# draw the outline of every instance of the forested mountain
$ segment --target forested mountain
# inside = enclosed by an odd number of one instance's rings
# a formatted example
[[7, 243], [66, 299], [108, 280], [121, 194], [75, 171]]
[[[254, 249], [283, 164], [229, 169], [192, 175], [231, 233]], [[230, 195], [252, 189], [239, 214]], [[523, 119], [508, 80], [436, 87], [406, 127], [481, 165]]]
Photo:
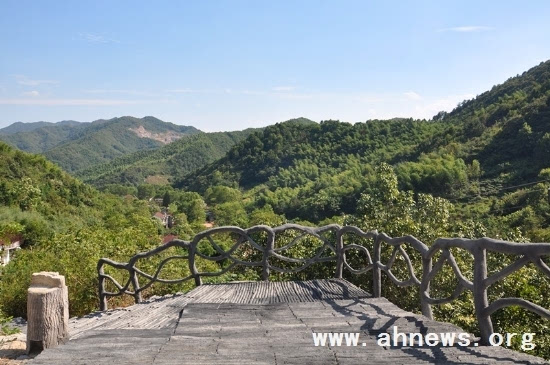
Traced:
[[400, 160], [415, 154], [416, 146], [425, 142], [444, 125], [440, 123], [433, 123], [408, 120], [372, 121], [353, 125], [336, 121], [326, 121], [319, 124], [304, 124], [293, 121], [277, 124], [255, 133], [231, 149], [225, 157], [176, 183], [176, 187], [182, 187], [203, 193], [210, 187], [221, 185], [247, 190], [261, 189], [255, 196], [273, 207], [277, 213], [310, 220], [315, 220], [344, 212], [352, 212], [356, 201], [371, 173], [374, 164], [384, 161]]
[[76, 126], [82, 123], [70, 120], [66, 120], [55, 123], [40, 121], [41, 122], [27, 123], [17, 122], [10, 125], [6, 127], [0, 129], [0, 135], [5, 135], [14, 134], [20, 132], [29, 132], [36, 129], [48, 126]]
[[[91, 123], [81, 123], [77, 124], [63, 122], [6, 135], [0, 135], [0, 139], [24, 151], [42, 153], [49, 159], [58, 164], [67, 171], [72, 172], [100, 163], [104, 163], [121, 156], [141, 150], [158, 148], [187, 135], [199, 133], [201, 132], [193, 127], [181, 126], [165, 122], [153, 117], [136, 118], [132, 117], [121, 117], [108, 120], [98, 120]], [[13, 126], [8, 127], [7, 131], [21, 129], [21, 125]]]
[[393, 165], [401, 189], [432, 194], [459, 201], [465, 197], [498, 194], [503, 187], [536, 181], [541, 170], [550, 166], [550, 60], [500, 85], [472, 100], [461, 103], [451, 113], [440, 113], [429, 121], [398, 119], [386, 121], [373, 120], [353, 125], [336, 121], [326, 121], [319, 124], [300, 124], [292, 121], [268, 127], [251, 135], [233, 148], [220, 160], [193, 173], [177, 182], [174, 186], [204, 193], [210, 187], [223, 185], [249, 192], [258, 207], [268, 204], [279, 214], [284, 214], [289, 218], [297, 218], [315, 221], [336, 215], [354, 213], [361, 193], [371, 189], [374, 167], [383, 162]]
[[23, 151], [33, 153], [43, 153], [58, 145], [78, 138], [81, 134], [89, 125], [89, 123], [80, 123], [74, 124], [61, 122], [57, 123], [35, 122], [37, 123], [22, 123], [18, 122], [2, 129], [3, 133], [0, 136], [1, 140]]
[[96, 165], [76, 173], [77, 177], [90, 184], [102, 188], [109, 184], [138, 185], [147, 181], [158, 184], [171, 182], [188, 174], [193, 171], [221, 158], [228, 152], [231, 147], [245, 138], [255, 130], [248, 129], [243, 131], [229, 132], [199, 133], [180, 139], [158, 149], [140, 151], [117, 158], [107, 163]]
[[446, 145], [457, 149], [456, 154], [460, 157], [479, 159], [483, 172], [483, 178], [503, 178], [505, 182], [513, 181], [518, 182], [533, 179], [542, 167], [547, 167], [550, 150], [550, 61], [546, 61], [524, 73], [512, 78], [471, 100], [462, 102], [451, 113], [440, 113], [433, 118], [453, 126], [444, 135], [440, 134], [433, 142], [439, 146]]

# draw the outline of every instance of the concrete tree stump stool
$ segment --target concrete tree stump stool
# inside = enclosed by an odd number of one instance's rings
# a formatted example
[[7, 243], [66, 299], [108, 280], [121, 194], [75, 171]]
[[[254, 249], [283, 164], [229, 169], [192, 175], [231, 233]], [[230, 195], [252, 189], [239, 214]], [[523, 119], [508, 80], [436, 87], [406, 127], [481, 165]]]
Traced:
[[60, 275], [56, 272], [39, 272], [32, 275], [31, 283], [28, 291], [27, 314], [27, 343], [26, 348], [28, 353], [45, 349], [55, 347], [68, 341], [69, 337], [68, 332], [68, 320], [69, 316], [68, 305], [68, 292], [64, 276]]

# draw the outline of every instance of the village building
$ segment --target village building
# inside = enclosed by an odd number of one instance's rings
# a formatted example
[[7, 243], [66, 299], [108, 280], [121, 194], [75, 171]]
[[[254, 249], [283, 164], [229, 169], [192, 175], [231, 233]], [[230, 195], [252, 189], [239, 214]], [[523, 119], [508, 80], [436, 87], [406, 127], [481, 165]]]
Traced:
[[17, 235], [18, 236], [13, 236], [0, 241], [0, 265], [3, 266], [7, 265], [9, 263], [11, 256], [11, 251], [13, 251], [20, 248], [23, 240], [21, 236]]
[[173, 226], [173, 217], [165, 212], [156, 212], [153, 216], [152, 218], [154, 219], [158, 219], [165, 228], [172, 228]]

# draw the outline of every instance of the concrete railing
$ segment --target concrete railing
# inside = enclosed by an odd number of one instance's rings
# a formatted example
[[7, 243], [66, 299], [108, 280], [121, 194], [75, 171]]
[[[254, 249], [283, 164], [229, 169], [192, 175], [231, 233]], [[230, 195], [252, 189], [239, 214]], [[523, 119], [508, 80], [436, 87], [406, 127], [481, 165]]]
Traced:
[[[465, 289], [473, 292], [475, 313], [480, 329], [482, 343], [487, 344], [493, 331], [491, 314], [501, 308], [516, 305], [550, 319], [550, 311], [536, 304], [521, 298], [501, 298], [489, 304], [487, 293], [489, 287], [525, 266], [532, 263], [550, 278], [550, 269], [543, 260], [543, 256], [550, 255], [550, 243], [515, 243], [485, 238], [474, 240], [455, 238], [439, 238], [429, 247], [414, 237], [408, 236], [392, 238], [376, 231], [365, 232], [354, 226], [329, 225], [317, 228], [288, 224], [277, 227], [256, 226], [246, 229], [231, 226], [214, 228], [199, 233], [190, 241], [174, 240], [147, 252], [137, 254], [126, 263], [119, 263], [106, 258], [100, 259], [98, 263], [100, 310], [107, 310], [107, 298], [126, 294], [132, 295], [138, 304], [142, 299], [142, 292], [156, 282], [167, 283], [177, 283], [193, 280], [197, 286], [202, 284], [202, 278], [222, 275], [237, 266], [260, 267], [262, 280], [269, 280], [271, 272], [296, 273], [318, 263], [335, 262], [335, 277], [341, 279], [345, 270], [357, 275], [372, 271], [373, 284], [372, 293], [375, 298], [382, 295], [382, 271], [386, 274], [392, 282], [401, 287], [419, 286], [422, 315], [433, 318], [431, 306], [447, 303], [457, 299]], [[451, 295], [445, 298], [431, 298], [430, 293], [430, 284], [446, 264], [450, 265], [459, 283]], [[143, 271], [136, 265], [140, 261], [160, 254], [174, 246], [185, 250], [187, 254], [167, 257], [161, 261], [152, 275]], [[163, 279], [159, 276], [164, 266], [171, 260], [187, 260], [189, 275], [176, 279]], [[487, 267], [487, 252], [516, 255], [517, 259], [503, 269], [488, 276]], [[451, 249], [466, 250], [473, 258], [471, 270], [474, 279], [468, 280], [462, 272], [453, 255]], [[305, 239], [315, 239], [318, 244], [312, 251], [312, 256], [305, 258], [287, 256]], [[217, 263], [227, 259], [231, 264], [215, 272], [199, 272], [196, 262], [200, 259]], [[122, 284], [104, 272], [106, 266], [127, 271], [128, 279]], [[392, 272], [398, 256], [402, 256], [409, 279], [401, 280]], [[355, 257], [362, 254], [363, 267], [353, 268], [348, 262], [349, 250], [357, 250]], [[405, 248], [421, 260], [421, 278], [417, 276], [415, 266]], [[226, 240], [231, 238], [232, 242], [226, 250], [214, 238], [221, 234]], [[216, 254], [210, 255], [204, 254], [198, 246], [204, 243], [210, 246]], [[387, 244], [391, 252], [386, 263], [382, 262], [382, 247]], [[345, 243], [349, 240], [369, 240], [365, 244]], [[106, 291], [106, 281], [110, 281], [116, 291]], [[247, 245], [247, 256], [238, 250]], [[140, 280], [148, 281], [142, 286]]]

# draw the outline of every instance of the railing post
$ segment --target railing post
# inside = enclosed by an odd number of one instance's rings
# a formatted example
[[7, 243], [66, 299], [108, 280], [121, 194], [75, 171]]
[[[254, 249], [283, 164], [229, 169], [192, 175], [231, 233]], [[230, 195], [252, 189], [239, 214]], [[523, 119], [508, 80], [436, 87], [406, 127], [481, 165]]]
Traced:
[[481, 343], [484, 345], [489, 345], [489, 338], [493, 332], [493, 325], [490, 316], [483, 314], [488, 305], [487, 289], [485, 281], [487, 277], [487, 271], [486, 250], [476, 246], [473, 251], [474, 259], [474, 265], [473, 290], [475, 310], [476, 316], [480, 330], [481, 336]]
[[335, 244], [337, 260], [335, 276], [335, 278], [340, 279], [342, 279], [343, 275], [343, 269], [345, 254], [343, 248], [343, 239], [342, 228], [341, 228], [337, 231], [336, 236], [336, 244]]
[[265, 281], [269, 281], [270, 270], [269, 269], [269, 258], [274, 248], [275, 240], [275, 234], [274, 232], [271, 228], [268, 232], [268, 235], [265, 247], [263, 252], [262, 263], [262, 280]]
[[130, 268], [130, 274], [132, 278], [132, 285], [134, 289], [134, 299], [136, 304], [141, 303], [142, 299], [141, 291], [140, 288], [138, 275], [136, 271], [132, 268], [131, 270]]
[[194, 279], [196, 287], [202, 285], [202, 281], [195, 263], [196, 248], [197, 244], [196, 242], [192, 242], [189, 246], [189, 254], [188, 263], [190, 272], [192, 275]]
[[380, 240], [381, 234], [376, 234], [374, 242], [373, 273], [373, 297], [381, 297], [381, 270], [379, 266], [380, 265], [381, 253]]
[[428, 278], [429, 274], [432, 269], [432, 261], [431, 257], [427, 258], [423, 257], [422, 260], [423, 268], [422, 279], [420, 287], [420, 294], [421, 308], [422, 314], [430, 319], [433, 319], [433, 314], [431, 306], [427, 301], [426, 298], [429, 297], [430, 285]]
[[98, 281], [99, 299], [99, 307], [101, 311], [104, 311], [108, 309], [108, 304], [107, 297], [105, 294], [105, 281], [103, 263], [101, 259], [98, 263], [98, 275], [99, 283]]

